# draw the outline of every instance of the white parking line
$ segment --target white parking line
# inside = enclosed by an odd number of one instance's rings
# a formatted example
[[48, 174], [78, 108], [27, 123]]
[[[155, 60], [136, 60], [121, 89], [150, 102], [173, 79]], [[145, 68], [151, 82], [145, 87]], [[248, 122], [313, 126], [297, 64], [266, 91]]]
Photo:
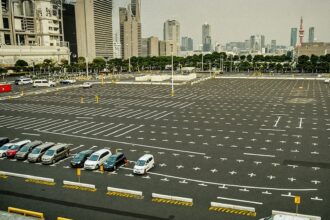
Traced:
[[152, 146], [148, 145], [138, 144], [126, 142], [111, 140], [104, 139], [98, 138], [87, 137], [83, 136], [68, 134], [59, 133], [47, 131], [40, 131], [41, 133], [54, 134], [63, 136], [79, 138], [93, 140], [102, 141], [111, 143], [115, 143], [127, 145], [132, 146], [148, 148], [153, 149], [160, 149], [166, 151], [170, 151], [186, 153], [191, 154], [202, 155], [203, 157], [207, 153], [188, 151], [176, 149], [167, 148]]
[[130, 124], [130, 125], [115, 131], [105, 135], [103, 136], [109, 136], [118, 132], [127, 128], [134, 126], [134, 124]]
[[121, 134], [115, 136], [115, 137], [119, 137], [133, 131], [138, 129], [144, 126], [145, 125], [140, 125], [140, 126], [132, 129]]
[[271, 155], [259, 154], [247, 153], [243, 153], [244, 155], [253, 156], [268, 157], [275, 158], [276, 156], [275, 155]]
[[178, 109], [182, 109], [194, 104], [196, 103], [194, 102], [192, 103], [191, 103], [187, 105], [181, 107]]
[[277, 129], [265, 129], [261, 128], [258, 130], [271, 131], [276, 131], [280, 132], [284, 132], [287, 130]]
[[84, 133], [82, 134], [88, 134], [95, 131], [99, 130], [105, 127], [113, 125], [113, 123], [110, 123], [105, 125], [101, 127], [99, 127], [97, 128]]
[[277, 127], [278, 124], [282, 116], [278, 116], [278, 118], [275, 123], [273, 127]]
[[99, 134], [103, 133], [109, 130], [111, 130], [122, 125], [123, 125], [125, 124], [121, 124], [121, 123], [113, 127], [111, 127], [105, 130], [103, 130], [97, 133], [93, 134], [95, 136]]
[[300, 129], [302, 128], [302, 124], [303, 118], [300, 118], [299, 125], [299, 127], [296, 127]]
[[245, 203], [249, 203], [254, 204], [261, 205], [264, 203], [260, 202], [245, 200], [235, 199], [231, 198], [221, 197], [217, 197], [217, 199], [232, 201], [242, 202]]
[[40, 136], [40, 134], [36, 134], [28, 133], [20, 133], [23, 135], [36, 136]]
[[172, 114], [174, 112], [170, 112], [170, 113], [164, 115], [154, 119], [155, 120], [157, 120], [167, 116], [168, 115]]

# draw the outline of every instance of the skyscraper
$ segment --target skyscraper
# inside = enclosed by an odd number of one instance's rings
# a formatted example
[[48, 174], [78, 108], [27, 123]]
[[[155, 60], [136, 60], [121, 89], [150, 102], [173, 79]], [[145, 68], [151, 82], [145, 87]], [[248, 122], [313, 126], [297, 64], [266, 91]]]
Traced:
[[96, 57], [113, 58], [113, 48], [112, 25], [112, 0], [104, 1], [92, 0], [87, 1], [76, 1], [76, 9], [75, 7], [76, 17], [77, 42], [78, 48], [78, 56], [80, 56], [88, 58], [88, 62], [92, 61]]
[[157, 56], [158, 58], [159, 54], [159, 39], [156, 37], [152, 37], [148, 38], [148, 56], [153, 57], [153, 56]]
[[193, 51], [193, 39], [189, 37], [182, 37], [181, 42], [181, 50], [184, 51]]
[[300, 42], [299, 40], [299, 45], [302, 45], [304, 38], [304, 31], [305, 33], [303, 26], [303, 18], [301, 17], [300, 23], [299, 36]]
[[68, 42], [69, 42], [69, 44], [71, 55], [71, 61], [76, 61], [77, 59], [77, 46], [76, 25], [75, 6], [72, 4], [68, 4], [64, 3], [63, 6], [63, 16], [64, 36], [64, 40]]
[[250, 38], [250, 50], [253, 52], [261, 52], [264, 47], [265, 49], [265, 36], [263, 35], [252, 35]]
[[290, 45], [291, 47], [295, 47], [297, 44], [297, 36], [298, 32], [297, 28], [291, 28], [291, 32]]
[[202, 38], [203, 50], [204, 52], [208, 52], [211, 51], [212, 47], [211, 29], [210, 25], [206, 23], [202, 26]]
[[314, 32], [315, 28], [314, 27], [310, 27], [309, 30], [309, 43], [313, 43], [315, 38], [314, 37]]
[[141, 6], [140, 0], [131, 0], [131, 4], [129, 4], [127, 8], [119, 8], [120, 35], [120, 41], [122, 46], [122, 50], [123, 58], [126, 59], [133, 56], [137, 57], [142, 55], [142, 51], [141, 24], [140, 10]]
[[180, 47], [180, 24], [178, 21], [174, 20], [167, 20], [164, 24], [164, 31], [163, 29], [164, 35], [164, 41], [172, 41], [172, 43], [176, 44], [175, 47], [177, 51], [176, 53], [179, 51]]

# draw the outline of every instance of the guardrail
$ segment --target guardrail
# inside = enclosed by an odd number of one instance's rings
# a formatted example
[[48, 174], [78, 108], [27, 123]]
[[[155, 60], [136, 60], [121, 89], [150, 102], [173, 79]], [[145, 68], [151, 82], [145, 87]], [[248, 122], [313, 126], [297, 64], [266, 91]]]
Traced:
[[244, 211], [255, 212], [255, 208], [251, 207], [241, 206], [236, 205], [228, 204], [223, 203], [211, 202], [211, 207], [227, 208], [232, 209], [240, 210]]
[[29, 179], [31, 179], [39, 181], [47, 182], [51, 183], [55, 183], [54, 179], [50, 178], [41, 177], [29, 175], [23, 174], [14, 173], [2, 171], [0, 171], [0, 175], [10, 176], [22, 178]]
[[14, 213], [22, 215], [27, 216], [33, 217], [41, 219], [45, 219], [44, 215], [43, 213], [27, 210], [26, 210], [12, 207], [8, 207], [8, 212], [10, 213]]
[[158, 198], [171, 200], [180, 201], [184, 202], [193, 203], [193, 199], [189, 198], [181, 197], [166, 195], [154, 193], [152, 193], [152, 197], [154, 198]]
[[75, 186], [80, 187], [87, 188], [95, 190], [96, 189], [95, 185], [83, 183], [68, 181], [64, 180], [63, 183], [64, 185], [71, 186]]
[[125, 193], [134, 195], [139, 196], [141, 196], [142, 198], [143, 194], [142, 191], [129, 190], [125, 189], [118, 188], [112, 187], [107, 187], [107, 191], [114, 192]]

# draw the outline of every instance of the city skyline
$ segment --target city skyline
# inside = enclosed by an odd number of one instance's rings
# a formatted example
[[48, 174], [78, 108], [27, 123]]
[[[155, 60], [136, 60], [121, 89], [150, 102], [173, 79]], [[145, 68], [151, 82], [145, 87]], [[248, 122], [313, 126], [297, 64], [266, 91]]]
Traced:
[[[243, 41], [256, 34], [265, 35], [266, 39], [266, 44], [269, 44], [271, 39], [277, 40], [277, 45], [290, 45], [290, 32], [292, 27], [299, 27], [300, 17], [304, 17], [304, 24], [305, 30], [313, 26], [317, 30], [315, 38], [319, 41], [330, 42], [330, 16], [327, 10], [330, 6], [330, 2], [319, 0], [294, 0], [290, 1], [280, 0], [275, 3], [269, 0], [253, 0], [249, 1], [239, 0], [208, 0], [204, 1], [190, 0], [182, 0], [178, 1], [172, 0], [165, 1], [155, 0], [143, 0], [142, 3], [141, 21], [143, 25], [142, 34], [143, 37], [157, 36], [161, 39], [163, 34], [163, 23], [169, 19], [174, 19], [179, 21], [181, 25], [181, 35], [188, 35], [194, 39], [194, 45], [196, 48], [202, 43], [201, 26], [206, 22], [212, 26], [212, 38], [214, 42], [219, 42], [223, 45], [228, 42]], [[127, 4], [128, 0], [114, 0], [114, 10], [120, 6]], [[308, 36], [305, 35], [304, 41], [308, 41]], [[118, 31], [115, 24], [114, 32]], [[255, 24], [253, 25], [247, 25], [246, 23]]]

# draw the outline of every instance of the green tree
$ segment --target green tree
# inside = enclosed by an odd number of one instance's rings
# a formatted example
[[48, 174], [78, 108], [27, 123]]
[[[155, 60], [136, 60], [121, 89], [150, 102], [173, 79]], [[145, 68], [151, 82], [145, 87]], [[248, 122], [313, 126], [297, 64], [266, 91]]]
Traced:
[[15, 67], [18, 68], [23, 69], [23, 68], [28, 66], [28, 63], [24, 60], [17, 60], [15, 64]]
[[98, 57], [94, 58], [94, 59], [92, 63], [93, 68], [97, 69], [97, 72], [98, 74], [99, 70], [104, 68], [106, 64], [106, 61], [101, 57]]

